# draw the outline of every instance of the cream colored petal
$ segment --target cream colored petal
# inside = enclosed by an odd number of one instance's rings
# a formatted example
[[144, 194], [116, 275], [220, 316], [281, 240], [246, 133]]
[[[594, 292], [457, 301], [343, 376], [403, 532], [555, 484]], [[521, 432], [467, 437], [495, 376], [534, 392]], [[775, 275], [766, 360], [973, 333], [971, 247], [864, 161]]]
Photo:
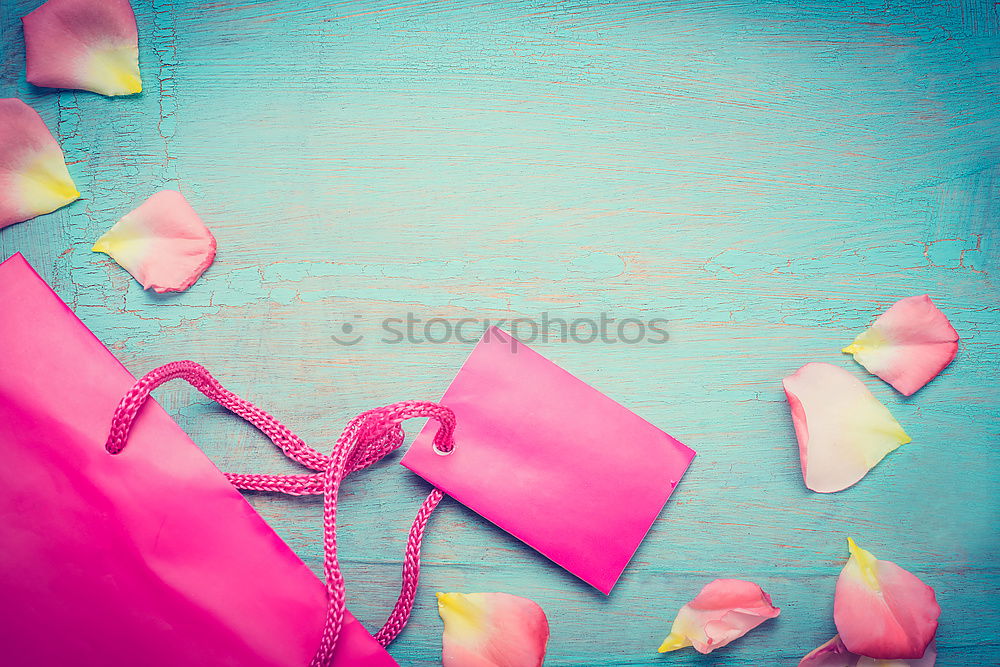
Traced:
[[783, 381], [799, 446], [801, 465], [806, 486], [814, 491], [826, 493], [840, 491], [856, 483], [887, 454], [903, 444], [910, 442], [910, 438], [885, 407], [873, 396], [863, 384], [844, 369], [825, 363], [809, 363]]

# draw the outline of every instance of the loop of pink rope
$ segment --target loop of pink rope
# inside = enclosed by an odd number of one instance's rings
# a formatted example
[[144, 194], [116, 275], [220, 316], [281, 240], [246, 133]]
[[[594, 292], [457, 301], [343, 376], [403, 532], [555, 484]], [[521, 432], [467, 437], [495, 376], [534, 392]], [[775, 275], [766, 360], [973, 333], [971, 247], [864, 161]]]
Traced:
[[[184, 379], [206, 396], [253, 424], [290, 458], [316, 472], [309, 474], [269, 475], [226, 473], [227, 479], [239, 489], [284, 493], [290, 495], [324, 495], [324, 570], [328, 604], [320, 646], [311, 663], [311, 667], [325, 667], [330, 663], [338, 641], [345, 611], [345, 587], [337, 556], [336, 523], [337, 502], [340, 484], [348, 474], [373, 464], [399, 447], [404, 439], [401, 421], [421, 416], [434, 419], [440, 423], [433, 446], [444, 454], [454, 448], [455, 416], [449, 408], [430, 402], [408, 401], [369, 410], [352, 419], [339, 437], [330, 456], [324, 455], [309, 446], [271, 415], [226, 389], [201, 365], [190, 361], [180, 361], [167, 364], [151, 371], [137, 381], [121, 400], [113, 417], [106, 447], [109, 453], [118, 455], [124, 448], [134, 420], [153, 389], [172, 379]], [[411, 613], [419, 578], [421, 542], [430, 515], [442, 498], [442, 492], [434, 488], [421, 506], [410, 529], [403, 565], [401, 591], [388, 620], [374, 636], [384, 647], [392, 642], [405, 626]]]

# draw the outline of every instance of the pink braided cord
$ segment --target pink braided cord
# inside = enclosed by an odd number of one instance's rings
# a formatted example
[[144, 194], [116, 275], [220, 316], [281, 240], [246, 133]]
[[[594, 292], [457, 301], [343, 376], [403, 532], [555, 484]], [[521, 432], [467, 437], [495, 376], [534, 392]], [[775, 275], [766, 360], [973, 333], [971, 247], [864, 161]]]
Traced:
[[[184, 379], [206, 396], [254, 425], [290, 458], [316, 472], [309, 474], [267, 475], [226, 473], [227, 479], [239, 489], [283, 493], [290, 495], [324, 495], [324, 568], [328, 607], [320, 644], [310, 667], [326, 667], [331, 661], [340, 633], [345, 610], [345, 586], [337, 555], [336, 528], [337, 501], [341, 482], [350, 473], [370, 466], [401, 446], [405, 437], [400, 423], [409, 418], [422, 417], [435, 419], [440, 425], [434, 439], [434, 448], [448, 454], [454, 447], [455, 416], [449, 408], [430, 402], [410, 401], [397, 403], [364, 412], [352, 419], [340, 435], [330, 456], [325, 456], [309, 446], [271, 415], [226, 389], [202, 365], [189, 361], [167, 363], [147, 373], [124, 395], [113, 416], [106, 447], [109, 453], [118, 455], [124, 448], [133, 422], [153, 389], [173, 379]], [[412, 610], [419, 578], [421, 542], [430, 515], [442, 498], [442, 492], [435, 487], [421, 505], [409, 532], [403, 567], [401, 592], [387, 621], [374, 636], [383, 647], [389, 645], [404, 628]]]

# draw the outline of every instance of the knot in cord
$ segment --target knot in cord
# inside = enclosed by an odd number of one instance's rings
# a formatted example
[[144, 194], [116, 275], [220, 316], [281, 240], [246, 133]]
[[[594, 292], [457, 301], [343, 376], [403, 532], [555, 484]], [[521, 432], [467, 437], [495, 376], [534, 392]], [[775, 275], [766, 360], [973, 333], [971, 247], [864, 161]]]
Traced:
[[[331, 661], [341, 630], [346, 604], [345, 586], [337, 555], [336, 528], [337, 501], [340, 484], [347, 475], [372, 465], [400, 447], [404, 441], [403, 421], [416, 417], [432, 418], [440, 424], [432, 444], [440, 454], [450, 453], [454, 447], [455, 415], [449, 408], [431, 402], [407, 401], [369, 410], [354, 417], [343, 430], [328, 457], [308, 445], [274, 417], [223, 387], [203, 366], [191, 361], [179, 361], [166, 364], [149, 372], [137, 381], [121, 400], [115, 411], [105, 446], [110, 454], [119, 454], [125, 447], [133, 422], [153, 389], [173, 379], [184, 379], [206, 396], [252, 424], [269, 438], [287, 457], [316, 472], [307, 474], [274, 475], [225, 473], [228, 480], [238, 489], [282, 493], [290, 495], [324, 495], [324, 570], [328, 604], [320, 645], [310, 667], [326, 667]], [[420, 507], [409, 532], [403, 566], [401, 591], [387, 621], [374, 637], [383, 647], [392, 642], [405, 626], [411, 613], [419, 578], [419, 561], [422, 539], [430, 514], [442, 498], [442, 492], [435, 487]]]

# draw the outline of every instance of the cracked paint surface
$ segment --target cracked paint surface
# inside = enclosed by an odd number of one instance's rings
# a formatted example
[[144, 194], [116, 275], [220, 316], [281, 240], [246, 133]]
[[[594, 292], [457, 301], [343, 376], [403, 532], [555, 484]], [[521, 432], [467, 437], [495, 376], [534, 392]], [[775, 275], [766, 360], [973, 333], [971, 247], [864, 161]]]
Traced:
[[[996, 586], [997, 465], [985, 456], [1000, 436], [1000, 338], [997, 63], [1000, 30], [994, 6], [971, 0], [928, 6], [897, 2], [552, 3], [402, 2], [135, 2], [145, 91], [129, 99], [35, 89], [25, 84], [20, 18], [41, 0], [9, 0], [0, 16], [0, 96], [18, 96], [37, 110], [60, 142], [83, 198], [49, 217], [0, 230], [0, 260], [20, 250], [102, 340], [137, 374], [172, 359], [192, 358], [324, 450], [353, 414], [393, 400], [439, 397], [470, 349], [465, 344], [384, 344], [381, 323], [386, 317], [457, 318], [665, 318], [671, 339], [663, 345], [537, 342], [532, 346], [699, 451], [699, 457], [609, 600], [596, 604], [589, 590], [456, 504], [442, 504], [426, 540], [423, 590], [509, 590], [542, 603], [554, 627], [546, 665], [649, 664], [648, 646], [662, 618], [708, 581], [722, 575], [753, 580], [797, 610], [727, 647], [726, 665], [792, 664], [835, 632], [829, 617], [835, 569], [848, 534], [898, 558], [941, 592], [940, 664], [991, 664], [996, 652], [987, 633], [1000, 619], [988, 591]], [[810, 360], [841, 364], [865, 382], [914, 438], [890, 467], [831, 499], [802, 488], [794, 436], [779, 380]], [[181, 295], [153, 295], [88, 250], [102, 231], [149, 195], [163, 188], [181, 188], [220, 241], [217, 261], [195, 286]], [[409, 520], [426, 488], [403, 470], [385, 464], [346, 485], [341, 549], [354, 612], [372, 628], [383, 620]], [[963, 337], [956, 361], [917, 395], [905, 400], [839, 355], [842, 344], [901, 296], [929, 293]], [[224, 470], [293, 471], [253, 430], [184, 389], [169, 388], [157, 396]], [[321, 569], [320, 500], [255, 496], [250, 500], [314, 570]], [[441, 627], [429, 593], [392, 651], [403, 665], [437, 665]], [[364, 337], [352, 347], [332, 341], [346, 322]], [[671, 664], [695, 665], [694, 656], [676, 656]]]

